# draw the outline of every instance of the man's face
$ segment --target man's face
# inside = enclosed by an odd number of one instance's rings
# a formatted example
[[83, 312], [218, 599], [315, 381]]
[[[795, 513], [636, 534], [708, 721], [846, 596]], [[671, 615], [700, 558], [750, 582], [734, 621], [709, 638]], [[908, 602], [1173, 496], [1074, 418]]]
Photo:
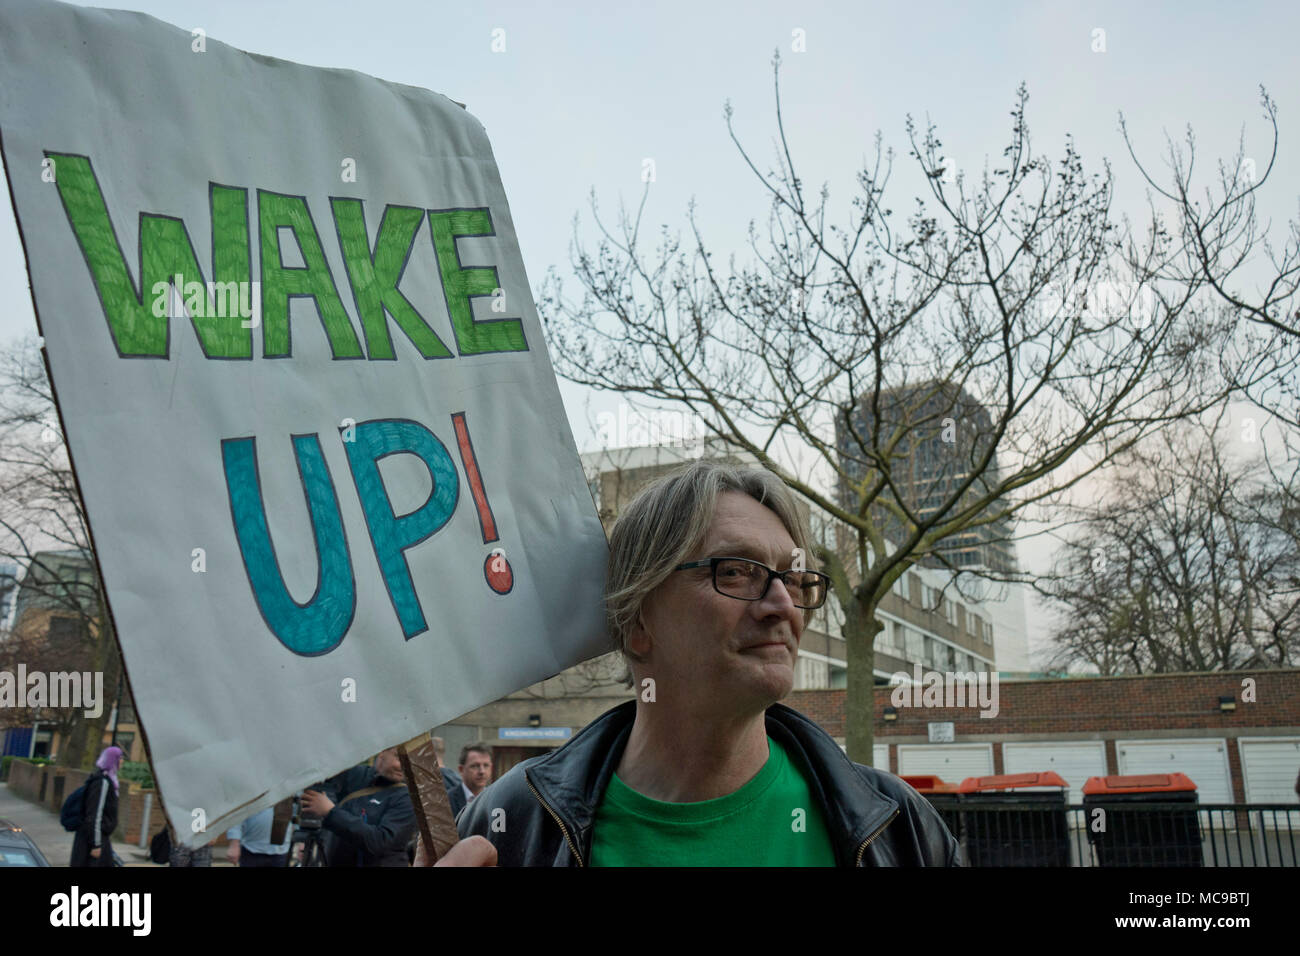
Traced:
[[[803, 611], [796, 608], [782, 581], [775, 579], [761, 601], [742, 601], [716, 592], [710, 567], [676, 571], [644, 601], [640, 622], [629, 637], [629, 649], [643, 657], [645, 662], [634, 665], [637, 678], [652, 677], [656, 680], [656, 706], [682, 706], [690, 710], [722, 710], [742, 715], [761, 711], [787, 695], [793, 687], [795, 661], [804, 623]], [[779, 570], [790, 569], [795, 543], [776, 513], [746, 494], [730, 492], [719, 495], [712, 523], [698, 552], [687, 557], [691, 561], [724, 556], [749, 558]]]
[[390, 748], [380, 753], [375, 762], [375, 769], [379, 774], [392, 781], [399, 782], [403, 779], [403, 774], [396, 748]]
[[466, 763], [460, 765], [459, 771], [467, 787], [475, 794], [479, 792], [491, 782], [492, 774], [492, 761], [488, 755], [477, 751], [470, 751], [467, 756]]

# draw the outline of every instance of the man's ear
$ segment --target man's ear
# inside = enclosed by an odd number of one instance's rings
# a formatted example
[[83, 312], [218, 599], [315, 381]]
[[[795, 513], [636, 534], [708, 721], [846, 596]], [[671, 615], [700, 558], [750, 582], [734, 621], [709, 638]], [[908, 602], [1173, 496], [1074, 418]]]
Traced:
[[626, 649], [634, 660], [643, 661], [649, 653], [653, 645], [653, 637], [646, 626], [642, 612], [638, 611], [637, 619], [626, 640]]

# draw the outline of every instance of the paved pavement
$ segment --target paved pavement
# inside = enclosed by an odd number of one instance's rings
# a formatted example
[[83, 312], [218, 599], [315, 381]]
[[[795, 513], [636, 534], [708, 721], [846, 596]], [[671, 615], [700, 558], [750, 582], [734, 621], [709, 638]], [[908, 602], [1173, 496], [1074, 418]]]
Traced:
[[[21, 827], [40, 849], [53, 867], [68, 867], [75, 834], [64, 830], [57, 814], [10, 791], [6, 782], [0, 785], [0, 818], [6, 818]], [[120, 839], [114, 841], [114, 849], [126, 866], [152, 867], [156, 865], [148, 860], [147, 849], [122, 843]], [[224, 850], [213, 850], [213, 866], [230, 866], [224, 857]]]

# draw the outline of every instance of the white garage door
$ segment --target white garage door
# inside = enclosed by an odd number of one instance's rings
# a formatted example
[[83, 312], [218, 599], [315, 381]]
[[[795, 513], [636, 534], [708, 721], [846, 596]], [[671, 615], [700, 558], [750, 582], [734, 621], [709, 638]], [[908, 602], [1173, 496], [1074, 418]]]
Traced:
[[[1173, 739], [1161, 741], [1117, 741], [1118, 768], [1121, 775], [1179, 772], [1185, 774], [1196, 784], [1199, 804], [1221, 804], [1233, 802], [1225, 739], [1182, 740]], [[1232, 813], [1215, 813], [1212, 821], [1210, 813], [1200, 813], [1201, 828], [1213, 828], [1217, 830], [1232, 830], [1236, 828], [1236, 815]]]
[[889, 744], [875, 744], [873, 747], [873, 767], [877, 769], [889, 772]]
[[1225, 739], [1184, 740], [1173, 739], [1160, 741], [1117, 741], [1118, 768], [1121, 775], [1180, 772], [1187, 775], [1197, 786], [1199, 802], [1203, 804], [1233, 803]]
[[931, 774], [939, 776], [947, 783], [959, 783], [967, 777], [993, 775], [992, 745], [987, 743], [972, 744], [898, 745], [899, 776]]
[[1009, 774], [1054, 771], [1069, 783], [1067, 799], [1072, 806], [1083, 802], [1082, 786], [1090, 776], [1105, 776], [1105, 746], [1103, 741], [1052, 742], [1003, 743], [1004, 772]]
[[[1294, 789], [1297, 775], [1300, 771], [1300, 738], [1240, 738], [1238, 744], [1241, 760], [1246, 802], [1258, 804], [1296, 804], [1297, 796]], [[1260, 815], [1264, 826], [1300, 829], [1300, 811], [1285, 813], [1268, 813]]]

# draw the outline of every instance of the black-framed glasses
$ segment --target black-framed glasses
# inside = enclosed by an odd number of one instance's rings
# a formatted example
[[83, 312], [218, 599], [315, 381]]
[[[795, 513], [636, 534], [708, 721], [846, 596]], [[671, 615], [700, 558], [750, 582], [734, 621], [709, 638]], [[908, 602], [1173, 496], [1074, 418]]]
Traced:
[[716, 557], [677, 565], [674, 571], [710, 567], [714, 589], [725, 596], [747, 601], [757, 601], [766, 596], [773, 579], [780, 578], [796, 607], [803, 609], [817, 609], [823, 605], [828, 593], [830, 578], [823, 573], [805, 570], [776, 571], [759, 562], [744, 558], [728, 557]]

